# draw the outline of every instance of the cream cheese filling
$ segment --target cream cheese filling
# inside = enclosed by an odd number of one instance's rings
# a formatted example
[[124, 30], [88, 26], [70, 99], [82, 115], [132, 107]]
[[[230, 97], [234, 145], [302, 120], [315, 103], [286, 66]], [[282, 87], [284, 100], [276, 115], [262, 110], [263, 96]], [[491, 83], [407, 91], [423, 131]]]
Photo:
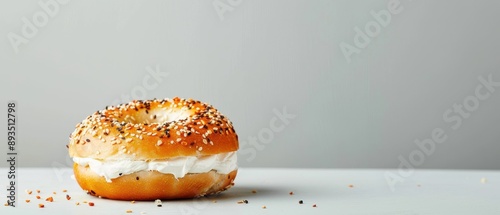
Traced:
[[201, 156], [191, 156], [179, 157], [163, 160], [152, 160], [148, 161], [142, 160], [101, 160], [90, 158], [85, 158], [73, 157], [73, 161], [79, 165], [84, 166], [89, 166], [90, 169], [99, 175], [105, 178], [107, 182], [111, 182], [111, 179], [141, 171], [157, 171], [166, 174], [172, 174], [177, 178], [181, 178], [190, 173], [205, 173], [214, 170], [221, 174], [227, 174], [237, 169], [237, 156], [236, 152], [229, 152], [215, 155]]

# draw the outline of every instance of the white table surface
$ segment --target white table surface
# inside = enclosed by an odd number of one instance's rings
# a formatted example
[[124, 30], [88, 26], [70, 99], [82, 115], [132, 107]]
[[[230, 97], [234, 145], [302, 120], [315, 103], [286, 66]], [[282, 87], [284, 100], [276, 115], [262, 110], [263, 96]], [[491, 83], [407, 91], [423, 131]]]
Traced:
[[[391, 191], [383, 175], [388, 171], [397, 172], [397, 170], [371, 169], [284, 169], [240, 168], [234, 187], [220, 195], [197, 199], [170, 201], [163, 201], [163, 207], [156, 207], [153, 201], [139, 202], [120, 201], [96, 198], [85, 194], [71, 176], [73, 170], [66, 168], [19, 168], [18, 173], [18, 203], [16, 208], [0, 206], [0, 214], [142, 214], [233, 214], [345, 214], [362, 215], [366, 214], [387, 215], [460, 214], [500, 214], [500, 171], [460, 171], [438, 170], [419, 170], [395, 186], [395, 190]], [[7, 168], [0, 168], [0, 187], [5, 188], [7, 184]], [[92, 207], [82, 201], [93, 201], [96, 205]], [[54, 202], [44, 201], [49, 196], [53, 196]], [[248, 200], [249, 204], [237, 204], [241, 200]], [[38, 208], [38, 203], [44, 203], [45, 209]], [[24, 190], [33, 190], [33, 194], [29, 195]], [[66, 200], [66, 194], [71, 195], [71, 200]], [[36, 199], [35, 195], [40, 195], [42, 199]], [[26, 203], [25, 199], [30, 199], [31, 203]], [[303, 200], [304, 204], [298, 204], [299, 200]], [[35, 193], [37, 189], [41, 190], [40, 194]], [[482, 178], [488, 181], [483, 184]], [[62, 193], [65, 188], [68, 193]], [[75, 202], [81, 202], [78, 207]], [[251, 193], [254, 189], [258, 193]], [[132, 209], [132, 213], [125, 212]], [[288, 194], [293, 191], [293, 195]], [[266, 209], [261, 208], [265, 205]]]

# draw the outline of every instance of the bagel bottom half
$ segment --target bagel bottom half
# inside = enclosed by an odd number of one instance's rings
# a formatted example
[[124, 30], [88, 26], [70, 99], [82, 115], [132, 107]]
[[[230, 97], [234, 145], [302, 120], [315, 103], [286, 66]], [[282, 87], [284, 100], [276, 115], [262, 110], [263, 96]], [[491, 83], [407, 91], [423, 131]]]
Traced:
[[94, 172], [87, 166], [81, 166], [75, 163], [73, 167], [75, 178], [80, 186], [91, 195], [105, 198], [121, 200], [144, 200], [167, 199], [178, 199], [198, 197], [223, 191], [231, 187], [238, 171], [236, 169], [228, 174], [220, 174], [213, 170], [206, 173], [187, 174], [182, 178], [176, 178], [171, 174], [165, 174], [155, 171], [142, 171], [112, 179], [111, 183], [107, 182], [104, 177], [100, 176]]

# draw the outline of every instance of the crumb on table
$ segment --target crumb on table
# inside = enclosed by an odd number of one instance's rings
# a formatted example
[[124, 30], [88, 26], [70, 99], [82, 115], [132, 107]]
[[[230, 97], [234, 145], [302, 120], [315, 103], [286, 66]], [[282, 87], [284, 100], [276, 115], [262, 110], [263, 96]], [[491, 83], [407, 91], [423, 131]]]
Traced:
[[485, 177], [481, 178], [480, 182], [483, 184], [486, 184], [487, 182], [487, 178], [483, 178]]

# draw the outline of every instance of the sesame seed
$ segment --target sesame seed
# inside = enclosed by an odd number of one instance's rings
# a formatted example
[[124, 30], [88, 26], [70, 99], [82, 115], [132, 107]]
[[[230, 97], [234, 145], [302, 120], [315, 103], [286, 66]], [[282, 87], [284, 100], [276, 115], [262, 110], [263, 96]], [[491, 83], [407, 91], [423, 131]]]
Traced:
[[247, 204], [248, 204], [248, 200], [241, 200], [236, 203], [240, 204], [244, 204], [242, 203]]
[[161, 146], [163, 144], [162, 140], [158, 140], [157, 143], [158, 146]]
[[156, 206], [158, 207], [162, 207], [162, 201], [160, 199], [156, 199], [155, 202]]

